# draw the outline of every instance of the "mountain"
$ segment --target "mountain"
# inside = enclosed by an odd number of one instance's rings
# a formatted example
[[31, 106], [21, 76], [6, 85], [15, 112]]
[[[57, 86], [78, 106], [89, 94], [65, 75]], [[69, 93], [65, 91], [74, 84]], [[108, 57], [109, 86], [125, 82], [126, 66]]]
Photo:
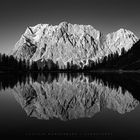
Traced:
[[76, 65], [81, 68], [85, 67], [83, 66], [88, 66], [90, 61], [94, 62], [95, 63], [100, 63], [105, 58], [103, 57], [107, 57], [111, 54], [115, 54], [116, 52], [119, 56], [122, 54], [122, 50], [129, 51], [134, 44], [138, 41], [138, 38], [131, 31], [124, 29], [119, 29], [118, 31], [105, 35], [90, 25], [83, 25], [73, 24], [65, 22], [63, 22], [58, 25], [52, 26], [53, 25], [43, 24], [39, 24], [33, 27], [28, 27], [25, 32], [21, 37], [19, 41], [16, 44], [14, 49], [13, 49], [11, 54], [15, 57], [19, 59], [24, 59], [32, 61], [35, 61], [44, 65], [48, 61], [50, 61], [54, 63], [54, 64], [58, 64], [59, 68], [66, 68], [68, 63], [72, 65]]
[[111, 87], [103, 82], [102, 80], [98, 79], [94, 79], [93, 81], [89, 81], [88, 77], [84, 76], [85, 75], [80, 75], [72, 80], [67, 80], [69, 79], [67, 75], [61, 74], [63, 75], [59, 76], [57, 80], [56, 79], [51, 82], [51, 83], [42, 79], [39, 83], [39, 81], [31, 81], [27, 82], [24, 84], [19, 84], [12, 89], [13, 93], [16, 99], [20, 104], [27, 114], [27, 115], [31, 117], [35, 117], [39, 119], [44, 119], [49, 120], [47, 119], [57, 118], [64, 121], [69, 120], [83, 118], [90, 118], [97, 114], [98, 113], [107, 109], [109, 109], [117, 112], [121, 114], [128, 113], [126, 112], [131, 112], [133, 110], [139, 105], [139, 101], [133, 97], [133, 95], [127, 90], [123, 90], [121, 86], [117, 88], [113, 87]]

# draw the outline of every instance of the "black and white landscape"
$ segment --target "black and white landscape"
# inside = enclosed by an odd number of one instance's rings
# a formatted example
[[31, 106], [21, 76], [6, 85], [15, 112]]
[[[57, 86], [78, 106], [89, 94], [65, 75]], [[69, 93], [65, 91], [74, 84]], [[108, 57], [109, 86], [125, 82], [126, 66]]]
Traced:
[[[139, 66], [140, 58], [139, 54], [140, 50], [140, 42], [137, 36], [129, 30], [123, 29], [119, 29], [118, 31], [105, 35], [95, 29], [89, 25], [82, 25], [72, 24], [65, 22], [63, 22], [58, 25], [54, 26], [46, 24], [39, 24], [33, 27], [27, 27], [25, 33], [21, 36], [20, 40], [16, 43], [15, 47], [8, 56], [1, 56], [0, 63], [2, 63], [0, 66], [3, 70], [10, 68], [9, 72], [10, 71], [17, 69], [18, 65], [23, 65], [24, 69], [32, 69], [33, 71], [54, 71], [58, 70], [69, 71], [71, 70], [76, 71], [84, 71], [107, 70], [128, 70], [135, 71], [135, 70], [139, 71], [140, 67]], [[23, 71], [22, 67], [20, 71]], [[32, 68], [32, 64], [34, 68]]]
[[135, 2], [115, 0], [102, 1], [102, 0], [85, 1], [75, 0], [68, 1], [60, 0], [60, 2], [51, 0], [45, 1], [41, 0], [37, 2], [32, 0], [27, 3], [22, 0], [20, 4], [17, 0], [13, 0], [14, 2], [9, 2], [3, 1], [3, 8], [0, 4], [0, 17], [3, 22], [0, 28], [0, 119], [0, 135], [41, 136], [87, 137], [124, 138], [139, 137], [140, 121], [139, 122], [140, 102], [140, 39], [139, 28], [140, 23], [138, 13], [140, 12], [137, 0]]

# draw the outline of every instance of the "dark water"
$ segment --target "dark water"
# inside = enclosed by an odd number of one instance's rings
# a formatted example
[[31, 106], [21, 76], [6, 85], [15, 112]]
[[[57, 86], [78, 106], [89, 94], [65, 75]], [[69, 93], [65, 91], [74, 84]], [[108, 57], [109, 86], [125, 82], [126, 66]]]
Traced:
[[51, 73], [39, 74], [35, 73], [31, 75], [17, 75], [1, 74], [0, 77], [0, 135], [19, 135], [30, 136], [35, 135], [44, 136], [78, 136], [101, 137], [103, 136], [108, 138], [113, 137], [127, 137], [127, 138], [140, 136], [140, 103], [139, 105], [140, 97], [140, 74], [128, 73], [123, 74], [107, 73]]

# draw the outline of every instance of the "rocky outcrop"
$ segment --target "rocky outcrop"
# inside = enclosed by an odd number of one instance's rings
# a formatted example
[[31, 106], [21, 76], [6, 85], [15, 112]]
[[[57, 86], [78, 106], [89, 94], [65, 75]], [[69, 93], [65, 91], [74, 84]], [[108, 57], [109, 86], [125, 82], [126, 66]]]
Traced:
[[62, 76], [59, 76], [58, 80], [54, 80], [50, 83], [41, 81], [40, 79], [40, 82], [30, 82], [25, 84], [19, 85], [13, 89], [13, 95], [14, 93], [16, 99], [20, 104], [25, 111], [26, 111], [27, 115], [31, 117], [35, 117], [39, 119], [46, 119], [57, 118], [63, 120], [63, 121], [68, 120], [82, 118], [89, 118], [93, 117], [96, 113], [98, 113], [107, 108], [115, 111], [121, 114], [132, 111], [139, 103], [139, 101], [133, 98], [133, 96], [127, 90], [123, 91], [121, 87], [117, 88], [118, 89], [112, 88], [104, 84], [103, 81], [97, 79], [89, 83], [89, 79], [83, 75], [80, 75], [76, 78], [71, 79], [73, 80], [68, 80], [68, 78], [64, 75], [60, 75]]
[[88, 25], [82, 25], [72, 24], [65, 22], [63, 22], [58, 25], [54, 26], [46, 24], [39, 24], [33, 27], [28, 27], [25, 32], [21, 37], [19, 41], [16, 44], [14, 49], [11, 54], [16, 57], [33, 61], [43, 61], [52, 60], [55, 64], [56, 62], [58, 63], [60, 67], [65, 67], [68, 62], [71, 63], [75, 64], [81, 67], [85, 65], [88, 65], [89, 61], [90, 60], [94, 62], [102, 61], [103, 57], [104, 57], [117, 52], [120, 56], [123, 47], [125, 51], [128, 51], [138, 40], [138, 38], [130, 31], [123, 29], [121, 29], [116, 32], [106, 35], [104, 35], [99, 31], [93, 28], [92, 26]]

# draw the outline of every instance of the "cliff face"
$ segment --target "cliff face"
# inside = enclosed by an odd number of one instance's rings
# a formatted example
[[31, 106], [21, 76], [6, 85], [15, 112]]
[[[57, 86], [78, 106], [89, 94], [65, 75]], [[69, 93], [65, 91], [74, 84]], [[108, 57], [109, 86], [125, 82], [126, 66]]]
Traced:
[[61, 75], [57, 80], [53, 80], [53, 82], [51, 83], [41, 81], [39, 82], [32, 82], [26, 83], [24, 86], [23, 84], [18, 86], [13, 89], [13, 95], [14, 93], [16, 99], [20, 104], [22, 107], [26, 112], [28, 116], [32, 117], [36, 117], [39, 119], [44, 119], [57, 118], [64, 121], [67, 120], [82, 118], [88, 118], [92, 117], [97, 113], [98, 113], [107, 108], [116, 111], [121, 114], [132, 111], [139, 103], [139, 101], [133, 98], [133, 96], [127, 90], [123, 91], [121, 87], [117, 88], [118, 89], [112, 88], [111, 88], [107, 85], [104, 84], [103, 81], [97, 79], [91, 82], [90, 83], [88, 78], [82, 75], [78, 76], [77, 78], [73, 78], [73, 80], [67, 80], [67, 76]]
[[106, 35], [104, 35], [99, 31], [93, 28], [92, 26], [88, 25], [82, 25], [72, 24], [65, 22], [63, 22], [58, 25], [54, 26], [46, 24], [39, 24], [33, 27], [28, 27], [25, 32], [21, 37], [19, 41], [17, 42], [13, 51], [12, 50], [12, 55], [18, 58], [23, 58], [28, 60], [37, 61], [44, 61], [51, 60], [55, 63], [57, 62], [61, 68], [61, 66], [66, 66], [67, 62], [79, 65], [80, 67], [86, 65], [88, 65], [89, 61], [90, 60], [94, 62], [97, 62], [102, 60], [102, 58], [111, 54], [118, 52], [119, 56], [120, 55], [123, 47], [125, 51], [128, 51], [138, 40], [138, 38], [130, 31], [123, 29], [121, 29], [113, 33]]

